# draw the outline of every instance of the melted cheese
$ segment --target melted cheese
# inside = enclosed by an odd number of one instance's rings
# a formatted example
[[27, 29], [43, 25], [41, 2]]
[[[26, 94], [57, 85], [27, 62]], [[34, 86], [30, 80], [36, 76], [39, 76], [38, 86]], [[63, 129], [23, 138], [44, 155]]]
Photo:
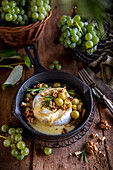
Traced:
[[[37, 119], [40, 123], [41, 122], [51, 125], [63, 125], [69, 123], [71, 119], [72, 106], [71, 106], [66, 110], [59, 109], [55, 111], [51, 111], [50, 109], [45, 107], [41, 108], [43, 99], [45, 98], [41, 96], [43, 95], [50, 96], [52, 94], [53, 90], [61, 91], [64, 88], [49, 88], [47, 89], [46, 89], [37, 94], [33, 101], [33, 111], [34, 115]], [[66, 97], [69, 97], [69, 95], [66, 89], [65, 88], [65, 93]]]

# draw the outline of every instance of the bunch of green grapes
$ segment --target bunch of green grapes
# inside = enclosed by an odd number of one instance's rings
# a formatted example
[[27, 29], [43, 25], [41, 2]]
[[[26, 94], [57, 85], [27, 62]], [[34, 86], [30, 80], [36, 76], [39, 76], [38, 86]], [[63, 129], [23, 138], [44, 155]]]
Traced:
[[72, 49], [77, 48], [84, 49], [88, 49], [87, 52], [89, 55], [96, 51], [97, 47], [96, 43], [97, 44], [99, 42], [99, 38], [97, 34], [96, 28], [94, 23], [89, 23], [81, 21], [81, 17], [79, 15], [75, 15], [74, 18], [69, 17], [71, 16], [63, 15], [58, 23], [58, 27], [60, 27], [62, 32], [60, 39], [59, 39], [61, 44], [63, 44], [65, 48], [70, 48]]
[[28, 14], [28, 16], [33, 18], [35, 20], [42, 20], [46, 17], [44, 16], [47, 16], [47, 11], [48, 13], [51, 9], [50, 5], [50, 1], [48, 0], [31, 0], [29, 9]]
[[3, 0], [2, 3], [2, 7], [0, 7], [0, 22], [4, 24], [5, 26], [14, 25], [27, 25], [32, 22], [35, 22], [39, 20], [43, 20], [47, 15], [47, 11], [48, 13], [51, 9], [50, 4], [50, 0], [18, 0], [13, 0], [9, 1], [7, 0]]
[[8, 132], [9, 136], [8, 137], [2, 136], [0, 134], [0, 137], [5, 139], [3, 142], [4, 147], [9, 147], [13, 150], [11, 150], [11, 155], [15, 157], [19, 160], [21, 160], [26, 156], [29, 154], [29, 148], [25, 146], [27, 145], [25, 143], [23, 140], [22, 142], [23, 136], [22, 137], [23, 129], [21, 128], [16, 128], [18, 129], [12, 128], [10, 128], [6, 125], [2, 125], [1, 130], [3, 132]]

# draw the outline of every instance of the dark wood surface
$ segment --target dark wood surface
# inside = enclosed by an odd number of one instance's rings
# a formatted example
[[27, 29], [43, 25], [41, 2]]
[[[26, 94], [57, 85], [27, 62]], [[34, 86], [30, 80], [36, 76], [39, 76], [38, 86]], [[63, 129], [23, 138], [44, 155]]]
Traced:
[[[10, 149], [4, 148], [2, 143], [4, 142], [0, 138], [0, 170], [58, 170], [70, 170], [68, 169], [75, 170], [106, 170], [113, 169], [113, 117], [110, 113], [108, 109], [95, 98], [94, 97], [94, 101], [96, 108], [95, 117], [94, 122], [91, 128], [85, 136], [80, 140], [76, 143], [70, 146], [63, 148], [53, 149], [53, 153], [49, 156], [44, 155], [43, 148], [37, 145], [26, 140], [27, 145], [30, 149], [30, 154], [21, 161], [19, 161], [10, 155]], [[55, 41], [58, 34], [57, 22], [61, 16], [61, 12], [59, 8], [55, 6], [53, 10], [54, 10], [53, 15], [46, 25], [45, 29], [40, 38], [38, 45], [38, 50], [41, 62], [44, 67], [48, 68], [49, 64], [55, 59], [59, 60], [62, 67], [62, 71], [65, 71], [77, 76], [77, 72], [80, 68], [84, 67], [83, 63], [76, 60], [73, 60], [60, 44], [56, 44]], [[8, 76], [11, 70], [10, 69], [2, 68], [0, 71], [0, 127], [4, 124], [12, 125], [11, 118], [11, 106], [12, 100], [16, 92], [23, 82], [33, 74], [33, 69], [24, 68], [24, 73], [22, 82], [16, 87], [12, 88], [7, 87], [5, 91], [2, 91], [1, 87], [4, 82]], [[99, 143], [98, 148], [106, 155], [104, 156], [97, 154], [93, 156], [87, 156], [88, 160], [88, 164], [84, 162], [83, 164], [77, 157], [73, 156], [69, 156], [69, 153], [73, 153], [76, 151], [82, 150], [86, 142], [91, 139], [90, 136], [93, 133], [98, 133], [99, 137], [105, 136], [107, 138], [103, 144]], [[112, 129], [104, 131], [98, 128], [97, 123], [102, 119], [107, 120], [110, 125]], [[8, 47], [1, 40], [0, 42], [0, 48]], [[17, 52], [25, 54], [24, 49], [17, 49]], [[96, 138], [91, 140], [97, 142]], [[109, 146], [109, 150], [106, 149], [106, 146]]]

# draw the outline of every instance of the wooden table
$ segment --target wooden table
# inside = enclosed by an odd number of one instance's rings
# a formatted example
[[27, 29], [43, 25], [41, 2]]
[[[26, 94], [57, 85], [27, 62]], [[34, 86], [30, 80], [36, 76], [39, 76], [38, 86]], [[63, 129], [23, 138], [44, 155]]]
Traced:
[[[26, 141], [30, 149], [30, 154], [21, 161], [19, 161], [15, 158], [10, 155], [10, 149], [4, 148], [2, 143], [4, 142], [1, 138], [0, 143], [0, 170], [58, 170], [70, 170], [68, 169], [75, 170], [106, 170], [113, 169], [113, 125], [112, 127], [113, 121], [113, 117], [110, 113], [108, 109], [104, 106], [94, 97], [94, 101], [96, 108], [96, 110], [94, 122], [91, 128], [85, 136], [80, 140], [76, 143], [70, 146], [63, 148], [53, 149], [53, 153], [49, 156], [44, 155], [43, 148], [33, 143]], [[62, 66], [62, 70], [70, 73], [76, 76], [79, 69], [83, 67], [83, 63], [76, 60], [73, 60], [60, 44], [55, 44], [55, 40], [58, 34], [57, 22], [60, 18], [61, 14], [60, 10], [55, 5], [53, 15], [47, 24], [44, 31], [41, 36], [38, 45], [38, 50], [41, 62], [44, 67], [48, 68], [49, 64], [55, 59], [59, 60]], [[22, 82], [16, 87], [12, 88], [8, 88], [4, 91], [2, 91], [1, 87], [4, 82], [8, 76], [11, 70], [10, 69], [2, 68], [0, 71], [0, 127], [4, 124], [11, 125], [11, 106], [12, 100], [16, 92], [23, 82], [33, 74], [33, 69], [29, 69], [25, 68]], [[95, 139], [91, 139], [90, 136], [93, 133], [98, 133], [99, 137], [105, 136], [106, 138], [105, 142], [98, 144], [98, 148], [104, 153], [104, 157], [102, 154], [97, 154], [93, 156], [88, 156], [88, 164], [84, 162], [82, 163], [77, 157], [73, 156], [69, 156], [70, 153], [74, 153], [76, 151], [82, 150], [86, 142], [89, 140], [98, 141]], [[97, 123], [102, 119], [107, 120], [111, 126], [111, 130], [102, 130], [98, 128]], [[0, 42], [0, 48], [7, 47], [1, 40]], [[16, 51], [23, 54], [25, 54], [24, 49], [20, 49]], [[109, 146], [109, 150], [106, 149], [106, 146]]]

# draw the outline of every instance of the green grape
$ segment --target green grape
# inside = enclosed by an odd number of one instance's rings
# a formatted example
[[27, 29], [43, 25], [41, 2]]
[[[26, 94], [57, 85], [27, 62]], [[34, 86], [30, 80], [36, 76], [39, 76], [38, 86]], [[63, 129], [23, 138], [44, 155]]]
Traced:
[[21, 141], [20, 140], [17, 144], [17, 148], [21, 150], [25, 148], [25, 142]]
[[13, 17], [12, 14], [8, 13], [5, 15], [5, 19], [8, 21], [12, 21]]
[[52, 149], [47, 147], [44, 148], [44, 152], [46, 155], [50, 155], [52, 153]]
[[15, 128], [10, 128], [8, 131], [9, 134], [12, 135], [10, 134], [15, 134]]
[[13, 140], [15, 140], [15, 134], [11, 134], [10, 138]]
[[15, 137], [15, 141], [22, 141], [23, 138], [21, 134], [16, 134]]
[[24, 156], [22, 155], [18, 155], [16, 158], [19, 160], [23, 160], [24, 158]]
[[17, 22], [21, 22], [22, 20], [22, 16], [21, 15], [17, 15]]
[[93, 42], [91, 41], [86, 41], [86, 49], [93, 47]]
[[81, 28], [84, 27], [84, 22], [80, 21], [79, 23], [78, 21], [78, 24]]
[[21, 21], [20, 24], [20, 25], [24, 26], [22, 25], [25, 25], [25, 21]]
[[47, 16], [47, 12], [45, 11], [43, 12], [44, 16]]
[[25, 13], [26, 12], [22, 9], [20, 9], [20, 15], [24, 15]]
[[42, 6], [39, 6], [39, 11], [38, 9], [39, 13], [43, 13], [45, 10], [46, 9]]
[[88, 51], [87, 49], [87, 55], [92, 55], [93, 53], [93, 49], [89, 49]]
[[38, 7], [35, 5], [33, 6], [31, 6], [31, 11], [33, 12], [37, 12], [38, 11]]
[[87, 25], [87, 28], [88, 32], [95, 30], [93, 29], [95, 28], [89, 25]]
[[1, 127], [1, 131], [4, 132], [8, 132], [9, 127], [5, 124], [6, 125], [2, 125]]
[[30, 11], [28, 11], [28, 17], [31, 18], [32, 16], [32, 12]]
[[61, 18], [62, 20], [63, 18], [67, 19], [67, 15], [62, 15]]
[[78, 30], [78, 28], [74, 28], [70, 31], [71, 35], [71, 36], [75, 36], [77, 34]]
[[88, 26], [91, 27], [89, 26], [95, 27], [95, 24], [93, 23], [89, 23]]
[[67, 21], [67, 25], [70, 26], [74, 25], [73, 24], [73, 19], [68, 19]]
[[38, 19], [39, 16], [38, 13], [34, 12], [32, 15], [33, 20], [34, 19]]
[[17, 157], [19, 154], [19, 150], [17, 149], [12, 149], [11, 152], [11, 154], [13, 157]]
[[27, 21], [28, 19], [28, 17], [25, 13], [22, 18], [23, 18], [23, 21]]
[[3, 11], [1, 14], [1, 20], [4, 20], [5, 18], [5, 13]]
[[30, 3], [31, 6], [36, 5], [36, 0], [32, 0]]
[[87, 31], [86, 27], [82, 27], [83, 34], [84, 32], [86, 35]]
[[61, 65], [59, 64], [57, 64], [56, 67], [57, 70], [61, 70]]
[[58, 60], [54, 60], [53, 63], [55, 65], [56, 65], [60, 62]]
[[44, 6], [46, 11], [49, 12], [51, 9], [50, 5], [46, 4], [48, 5]]
[[61, 22], [59, 21], [57, 24], [57, 25], [60, 29], [62, 26]]
[[91, 36], [95, 36], [96, 34], [97, 33], [93, 30], [92, 30], [87, 31], [93, 35]]
[[71, 39], [73, 42], [77, 42], [79, 39], [78, 35], [75, 35], [71, 37]]
[[64, 37], [62, 35], [59, 40], [61, 44], [64, 44]]
[[16, 2], [14, 1], [10, 1], [8, 4], [11, 8], [16, 7]]
[[39, 20], [43, 20], [45, 17], [43, 13], [40, 13], [38, 17]]
[[19, 25], [19, 23], [17, 20], [15, 21], [14, 22], [15, 25]]
[[9, 5], [4, 5], [3, 7], [3, 11], [6, 12], [8, 12], [9, 8], [10, 9]]
[[70, 36], [70, 31], [66, 30], [63, 34], [64, 37], [66, 38]]
[[9, 147], [11, 143], [11, 140], [7, 139], [3, 141], [4, 148], [5, 147]]
[[80, 39], [82, 37], [82, 33], [78, 31], [77, 34]]
[[69, 27], [70, 26], [64, 25], [61, 30], [62, 30], [62, 32], [66, 31]]
[[82, 40], [80, 38], [77, 42], [77, 45], [81, 45], [82, 44]]
[[29, 154], [29, 148], [25, 147], [25, 148], [21, 150], [21, 155], [26, 156]]
[[26, 0], [21, 0], [21, 2], [20, 3], [23, 8], [26, 4]]
[[9, 8], [8, 11], [10, 14], [14, 14], [15, 13], [15, 9], [13, 8]]
[[13, 19], [12, 20], [13, 22], [17, 20], [17, 14], [14, 14], [12, 15]]
[[41, 0], [37, 0], [37, 5], [39, 6], [43, 6], [44, 2]]
[[92, 34], [91, 33], [87, 33], [85, 36], [85, 39], [89, 41], [90, 40], [92, 39]]
[[95, 46], [99, 41], [99, 38], [97, 36], [93, 36], [92, 41]]
[[49, 67], [49, 69], [53, 70], [55, 66], [53, 65], [55, 64], [50, 64]]
[[72, 43], [68, 46], [73, 49], [74, 48], [76, 47], [76, 43]]
[[20, 9], [17, 7], [13, 8], [15, 9], [15, 14], [19, 14], [20, 13]]
[[93, 53], [94, 52], [97, 50], [97, 46], [96, 45], [93, 49]]
[[54, 64], [50, 64], [49, 67], [49, 69], [53, 70], [55, 68]]
[[70, 45], [71, 44], [71, 40], [67, 38], [67, 39], [64, 40], [64, 43]]
[[60, 22], [62, 26], [65, 25], [67, 20], [65, 19], [67, 18], [62, 18], [60, 21]]
[[8, 0], [3, 0], [2, 2], [2, 6], [3, 6], [7, 4], [8, 4]]
[[42, 0], [45, 2], [43, 3], [49, 4], [51, 2], [48, 0]]
[[67, 48], [69, 47], [67, 43], [66, 45], [64, 42], [64, 47]]
[[74, 18], [74, 22], [77, 22], [81, 20], [81, 17], [79, 15], [75, 15]]

